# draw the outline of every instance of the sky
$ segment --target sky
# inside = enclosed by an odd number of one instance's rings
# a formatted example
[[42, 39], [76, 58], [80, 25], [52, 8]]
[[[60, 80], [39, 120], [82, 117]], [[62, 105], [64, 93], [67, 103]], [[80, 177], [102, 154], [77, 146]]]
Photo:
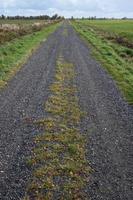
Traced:
[[91, 16], [104, 17], [113, 17], [117, 18], [126, 17], [133, 18], [133, 0], [0, 0], [0, 15], [2, 14], [11, 16], [16, 15], [22, 15], [27, 16], [34, 15], [32, 16], [39, 15], [44, 15], [46, 14], [51, 16], [52, 15], [56, 13], [59, 15], [64, 16], [68, 18], [72, 16], [77, 17], [87, 17]]

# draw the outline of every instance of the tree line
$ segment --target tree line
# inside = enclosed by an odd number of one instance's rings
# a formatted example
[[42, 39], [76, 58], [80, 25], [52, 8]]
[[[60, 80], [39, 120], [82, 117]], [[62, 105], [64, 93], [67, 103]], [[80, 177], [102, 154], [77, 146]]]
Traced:
[[33, 20], [57, 20], [64, 19], [64, 17], [60, 16], [57, 15], [59, 14], [54, 14], [54, 15], [50, 17], [49, 15], [45, 15], [35, 16], [18, 16], [20, 15], [14, 16], [8, 16], [2, 15], [1, 14], [0, 19], [6, 20], [4, 19], [13, 20], [30, 20], [28, 19]]
[[114, 20], [118, 19], [125, 20], [133, 20], [133, 18], [121, 17], [123, 18], [117, 18], [111, 17], [113, 18], [101, 17], [101, 18], [94, 16], [90, 17], [92, 16], [88, 17], [74, 18], [72, 15], [71, 20], [81, 20], [79, 19], [86, 20]]

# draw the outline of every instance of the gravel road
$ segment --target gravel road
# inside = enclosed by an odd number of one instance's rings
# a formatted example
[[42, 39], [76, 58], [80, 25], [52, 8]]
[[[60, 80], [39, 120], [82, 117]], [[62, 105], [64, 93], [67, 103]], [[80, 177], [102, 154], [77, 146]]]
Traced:
[[91, 51], [85, 43], [79, 37], [72, 27], [69, 23], [65, 23], [50, 35], [47, 41], [42, 43], [41, 47], [37, 50], [11, 81], [9, 83], [7, 87], [0, 92], [0, 200], [20, 200], [24, 195], [27, 182], [31, 175], [30, 170], [26, 165], [25, 160], [26, 156], [29, 155], [32, 147], [32, 137], [38, 132], [32, 124], [32, 120], [40, 118], [45, 115], [44, 108], [44, 103], [47, 99], [49, 95], [49, 86], [54, 80], [56, 61], [59, 55], [62, 54], [66, 61], [74, 63], [77, 75], [76, 81], [77, 85], [81, 108], [87, 112], [87, 117], [81, 123], [81, 129], [86, 133], [88, 140], [88, 149], [87, 157], [94, 171], [90, 177], [90, 181], [88, 185], [88, 194], [92, 200], [133, 200], [133, 112], [133, 108], [127, 104], [117, 88], [115, 83], [112, 79], [99, 63], [94, 60], [91, 55]]

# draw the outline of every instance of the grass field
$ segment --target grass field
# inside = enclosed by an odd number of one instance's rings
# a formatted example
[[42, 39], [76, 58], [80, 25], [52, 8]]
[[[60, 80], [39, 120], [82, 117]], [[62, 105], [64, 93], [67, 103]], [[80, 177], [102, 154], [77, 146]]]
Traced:
[[112, 38], [117, 37], [122, 37], [124, 39], [133, 43], [133, 20], [83, 20], [79, 22], [85, 25], [85, 23], [88, 27], [88, 25], [97, 31], [101, 33], [103, 33], [111, 37], [112, 35]]
[[0, 46], [0, 87], [2, 87], [5, 85], [6, 85], [8, 79], [14, 75], [19, 68], [27, 59], [38, 46], [39, 46], [40, 42], [45, 40], [48, 36], [51, 33], [60, 25], [58, 24], [54, 24], [50, 25], [41, 29], [41, 31], [34, 32], [30, 34], [28, 34], [19, 38], [17, 38], [9, 42], [7, 42]]
[[[72, 22], [75, 28], [84, 39], [89, 42], [89, 44], [93, 46], [93, 55], [99, 60], [112, 76], [128, 101], [131, 104], [133, 104], [133, 49], [126, 44], [131, 44], [132, 40], [133, 21], [119, 21], [113, 20], [109, 21], [109, 20], [105, 21], [101, 20], [92, 20], [94, 21], [88, 20], [80, 20]], [[127, 41], [125, 42], [120, 42], [116, 39], [114, 38], [121, 38], [122, 34], [123, 36], [122, 41]], [[108, 36], [112, 34], [112, 37]], [[125, 36], [126, 40], [124, 39], [123, 39]]]

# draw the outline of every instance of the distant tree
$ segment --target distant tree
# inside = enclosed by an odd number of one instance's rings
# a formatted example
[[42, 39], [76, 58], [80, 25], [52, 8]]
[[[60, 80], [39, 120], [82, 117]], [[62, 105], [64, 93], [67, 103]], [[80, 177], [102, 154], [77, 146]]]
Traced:
[[6, 18], [2, 13], [1, 18], [2, 19], [6, 19]]
[[123, 17], [122, 20], [127, 20], [127, 17]]
[[75, 17], [71, 16], [71, 20], [74, 20], [74, 18]]
[[44, 15], [44, 19], [47, 20], [51, 19], [50, 18], [48, 15]]
[[[18, 16], [20, 15], [14, 16], [7, 16], [7, 19], [13, 20], [17, 19], [18, 20], [24, 19], [25, 20], [30, 20], [28, 19], [33, 20], [61, 20], [65, 18], [57, 15], [59, 14], [56, 14], [51, 17], [47, 15], [33, 16]], [[2, 15], [1, 14], [0, 19], [6, 19], [6, 16]]]
[[51, 19], [52, 20], [56, 20], [58, 18], [58, 14], [56, 14], [52, 16]]

